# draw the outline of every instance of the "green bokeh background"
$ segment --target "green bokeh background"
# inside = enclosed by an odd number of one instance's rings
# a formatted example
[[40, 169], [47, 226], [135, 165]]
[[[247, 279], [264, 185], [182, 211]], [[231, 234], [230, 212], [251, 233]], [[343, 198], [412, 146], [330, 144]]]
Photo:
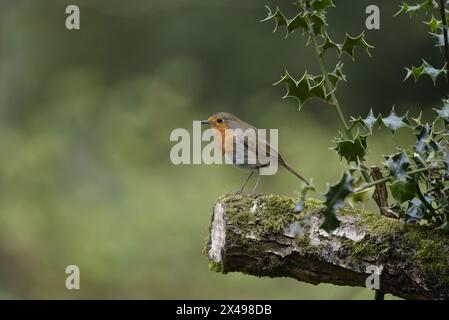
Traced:
[[[326, 182], [335, 182], [345, 169], [331, 147], [339, 126], [333, 109], [317, 101], [309, 102], [300, 113], [294, 100], [281, 101], [284, 90], [271, 86], [288, 69], [295, 77], [307, 70], [313, 74], [319, 71], [311, 48], [305, 48], [305, 39], [296, 34], [285, 41], [282, 33], [272, 34], [273, 24], [258, 22], [266, 16], [265, 4], [279, 5], [294, 14], [287, 1], [183, 0], [89, 0], [81, 1], [33, 0], [0, 0], [0, 298], [48, 298], [235, 299], [370, 299], [374, 294], [367, 289], [305, 284], [289, 279], [262, 279], [238, 274], [220, 275], [209, 271], [207, 259], [201, 252], [208, 232], [212, 205], [220, 195], [238, 187], [246, 174], [229, 166], [173, 166], [170, 161], [170, 132], [177, 127], [191, 129], [193, 120], [200, 120], [217, 111], [230, 111], [260, 128], [279, 128], [280, 149], [285, 158], [306, 177], [313, 177], [318, 189], [317, 198], [326, 190]], [[430, 80], [403, 82], [405, 66], [418, 65], [421, 57], [438, 66], [442, 65], [441, 56], [421, 19], [393, 18], [400, 1], [335, 0], [338, 7], [329, 13], [330, 34], [340, 40], [346, 31], [357, 36], [364, 28], [366, 5], [375, 4], [381, 8], [381, 30], [366, 31], [368, 41], [376, 46], [372, 59], [357, 51], [357, 63], [345, 57], [345, 70], [349, 79], [338, 92], [346, 116], [366, 115], [370, 108], [385, 114], [394, 103], [397, 111], [416, 114], [423, 108], [425, 117], [430, 117], [443, 94], [444, 80], [434, 88]], [[394, 137], [382, 130], [370, 140], [369, 163], [380, 163], [382, 155], [410, 142], [412, 137], [400, 132]], [[282, 170], [277, 176], [263, 178], [259, 191], [294, 195], [299, 186], [295, 177]], [[81, 8], [81, 31], [65, 30], [65, 7], [75, 3]], [[81, 272], [81, 291], [68, 291], [65, 287], [65, 267], [71, 264], [79, 265]], [[329, 54], [329, 68], [336, 63]]]

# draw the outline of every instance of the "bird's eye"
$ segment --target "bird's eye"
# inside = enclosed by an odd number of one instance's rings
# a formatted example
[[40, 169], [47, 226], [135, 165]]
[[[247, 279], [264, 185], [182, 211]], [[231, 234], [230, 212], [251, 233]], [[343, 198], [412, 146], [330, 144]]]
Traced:
[[223, 121], [223, 119], [217, 119], [217, 120], [218, 123], [222, 123]]

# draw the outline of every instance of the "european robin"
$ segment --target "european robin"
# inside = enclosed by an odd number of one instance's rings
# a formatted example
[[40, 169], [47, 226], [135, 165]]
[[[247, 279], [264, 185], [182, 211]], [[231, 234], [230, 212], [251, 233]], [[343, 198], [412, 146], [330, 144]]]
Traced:
[[[243, 121], [231, 113], [224, 112], [220, 112], [213, 115], [206, 120], [200, 122], [203, 124], [210, 125], [217, 136], [223, 155], [235, 166], [242, 169], [251, 171], [249, 175], [237, 193], [241, 193], [252, 176], [257, 172], [258, 176], [252, 193], [255, 193], [259, 183], [261, 174], [260, 173], [261, 168], [267, 167], [270, 163], [262, 163], [259, 161], [249, 161], [249, 159], [259, 159], [258, 154], [258, 150], [265, 150], [268, 159], [277, 158], [277, 163], [286, 169], [307, 184], [310, 183], [294, 170], [270, 144], [266, 140], [262, 139], [256, 134], [257, 143], [252, 144], [247, 141], [242, 133], [249, 129], [257, 131], [255, 127]], [[239, 149], [235, 147], [237, 139], [242, 144], [244, 152], [239, 154]]]

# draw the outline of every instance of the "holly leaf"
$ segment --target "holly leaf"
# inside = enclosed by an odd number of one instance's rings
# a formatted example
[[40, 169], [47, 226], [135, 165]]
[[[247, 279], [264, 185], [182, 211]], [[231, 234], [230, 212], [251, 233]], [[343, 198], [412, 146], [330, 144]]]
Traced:
[[370, 111], [368, 115], [365, 119], [362, 120], [364, 125], [365, 125], [371, 132], [375, 124], [377, 124], [381, 123], [381, 116], [375, 117], [372, 109], [370, 109]]
[[300, 13], [292, 19], [291, 20], [287, 20], [287, 32], [286, 37], [287, 37], [298, 29], [301, 29], [307, 31], [309, 28], [305, 15], [305, 14]]
[[263, 22], [274, 20], [275, 22], [275, 27], [273, 31], [274, 32], [278, 31], [280, 28], [285, 27], [286, 29], [286, 38], [292, 33], [298, 29], [302, 29], [305, 31], [309, 30], [309, 26], [306, 19], [306, 13], [301, 13], [291, 19], [287, 19], [283, 12], [277, 6], [275, 11], [272, 11], [270, 7], [266, 6], [268, 13], [266, 18], [260, 21]]
[[[321, 13], [325, 13], [329, 7], [335, 7], [333, 0], [310, 0], [309, 3], [310, 11], [316, 11]], [[304, 0], [299, 0], [295, 2], [292, 4], [298, 7], [303, 8], [304, 8]]]
[[266, 6], [268, 13], [266, 18], [260, 21], [263, 22], [273, 20], [275, 21], [275, 27], [273, 31], [274, 32], [276, 32], [279, 28], [285, 26], [286, 28], [288, 24], [287, 19], [280, 9], [277, 6], [275, 11], [272, 11], [270, 7]]
[[439, 33], [435, 33], [431, 32], [430, 33], [437, 41], [435, 46], [440, 47], [444, 47], [445, 45], [444, 37], [444, 33], [443, 32]]
[[394, 105], [391, 111], [390, 115], [385, 118], [382, 119], [383, 124], [394, 134], [397, 130], [405, 126], [409, 125], [409, 123], [407, 119], [407, 114], [401, 117], [397, 116], [395, 112]]
[[386, 160], [386, 165], [390, 172], [390, 176], [396, 177], [400, 180], [405, 180], [407, 176], [407, 171], [410, 166], [410, 161], [405, 151], [402, 152], [394, 155], [392, 155], [387, 157]]
[[366, 118], [362, 119], [361, 120], [361, 121], [365, 127], [369, 129], [370, 131], [370, 133], [376, 124], [379, 128], [382, 124], [382, 118], [379, 114], [377, 117], [375, 117], [372, 109], [370, 109], [370, 111]]
[[409, 17], [414, 17], [418, 12], [422, 10], [424, 11], [426, 15], [434, 8], [438, 8], [438, 3], [433, 0], [426, 0], [425, 2], [418, 4], [414, 5], [410, 5], [404, 2], [403, 3], [400, 7], [400, 10], [394, 15], [395, 17], [401, 14], [408, 14], [411, 16]]
[[356, 118], [352, 117], [351, 122], [355, 124], [359, 124], [366, 128], [372, 133], [372, 130], [376, 124], [379, 128], [383, 123], [381, 115], [375, 116], [372, 109], [370, 109], [370, 111], [366, 118], [361, 118], [363, 117]]
[[346, 53], [353, 59], [351, 60], [355, 60], [355, 47], [359, 47], [364, 51], [371, 57], [371, 54], [369, 50], [374, 48], [374, 47], [368, 44], [365, 39], [365, 35], [363, 31], [359, 36], [355, 37], [351, 37], [350, 35], [346, 34], [345, 40], [341, 48], [339, 56], [340, 56], [344, 53]]
[[325, 208], [323, 213], [324, 217], [324, 221], [321, 228], [330, 233], [340, 226], [340, 222], [336, 216], [336, 211], [344, 206], [344, 202], [347, 196], [353, 192], [352, 185], [354, 179], [349, 173], [345, 173], [339, 183], [329, 187], [327, 192], [325, 194], [325, 200], [324, 202]]
[[440, 69], [436, 69], [423, 59], [423, 61], [422, 65], [418, 67], [412, 66], [412, 68], [405, 68], [407, 71], [406, 77], [405, 77], [404, 81], [408, 80], [412, 75], [415, 80], [415, 84], [423, 75], [426, 75], [430, 77], [435, 85], [437, 80], [440, 75], [445, 75], [447, 72], [446, 68], [446, 64]]
[[[426, 212], [426, 208], [422, 201], [418, 198], [414, 198], [409, 202], [408, 207], [406, 211], [405, 218], [405, 222], [408, 223], [417, 223], [421, 221], [424, 217]], [[429, 197], [425, 197], [426, 201], [427, 201], [432, 204], [432, 198]]]
[[314, 98], [318, 98], [326, 102], [330, 103], [331, 101], [330, 96], [332, 92], [327, 92], [324, 76], [313, 76], [305, 72], [301, 80], [297, 81], [286, 71], [285, 75], [276, 83], [273, 85], [285, 85], [287, 89], [287, 92], [283, 98], [284, 99], [289, 98], [293, 98], [297, 100], [299, 104], [299, 109], [301, 109], [305, 102], [310, 99]]
[[443, 100], [443, 105], [442, 109], [434, 109], [437, 113], [440, 118], [443, 119], [446, 125], [449, 124], [449, 100]]
[[365, 158], [367, 150], [367, 136], [361, 136], [357, 135], [353, 140], [344, 138], [345, 137], [341, 136], [335, 140], [336, 145], [337, 145], [334, 149], [339, 155], [341, 159], [343, 158], [350, 162], [354, 162], [363, 161]]
[[400, 203], [411, 200], [412, 199], [416, 196], [417, 192], [417, 184], [411, 182], [400, 180], [390, 185], [390, 190], [394, 199], [395, 199]]
[[357, 37], [353, 37], [347, 34], [346, 35], [343, 44], [340, 44], [333, 41], [327, 33], [323, 34], [324, 42], [319, 46], [320, 50], [320, 55], [323, 55], [327, 50], [332, 49], [336, 49], [339, 58], [341, 58], [342, 54], [345, 53], [349, 55], [355, 61], [355, 51], [356, 47], [360, 47], [364, 51], [371, 57], [370, 49], [375, 48], [368, 44], [365, 39], [365, 35], [364, 32]]
[[[319, 12], [325, 12], [328, 8], [332, 7], [336, 7], [335, 6], [332, 0], [313, 0], [311, 3], [311, 7], [315, 10]], [[299, 0], [298, 2], [300, 2]]]
[[332, 49], [336, 49], [339, 56], [341, 56], [341, 53], [342, 45], [337, 43], [333, 41], [327, 33], [325, 33], [324, 36], [324, 42], [319, 46], [320, 50], [320, 55], [323, 55], [327, 50]]
[[432, 17], [429, 21], [423, 23], [426, 24], [428, 26], [433, 33], [437, 32], [438, 30], [442, 28], [443, 25], [441, 20], [438, 20], [433, 14]]
[[418, 129], [419, 131], [417, 135], [417, 141], [414, 147], [415, 151], [419, 154], [423, 154], [429, 151], [430, 147], [429, 148], [430, 137], [431, 139], [432, 130], [431, 126], [427, 124], [428, 125], [421, 125]]

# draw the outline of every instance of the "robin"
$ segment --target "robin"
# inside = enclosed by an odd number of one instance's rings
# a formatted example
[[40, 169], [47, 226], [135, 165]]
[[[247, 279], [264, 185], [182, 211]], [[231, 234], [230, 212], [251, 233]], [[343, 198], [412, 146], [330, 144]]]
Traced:
[[[272, 160], [276, 158], [278, 164], [285, 168], [308, 185], [308, 181], [305, 179], [288, 164], [284, 160], [278, 152], [266, 141], [256, 136], [257, 143], [253, 144], [249, 143], [241, 133], [249, 129], [257, 132], [255, 127], [241, 120], [233, 114], [225, 112], [219, 112], [208, 118], [208, 120], [201, 121], [201, 124], [210, 125], [214, 131], [220, 143], [220, 148], [224, 156], [235, 166], [242, 169], [251, 171], [249, 175], [241, 187], [237, 192], [241, 193], [252, 176], [257, 172], [258, 175], [256, 183], [252, 193], [255, 193], [260, 180], [260, 170], [270, 164], [257, 161], [249, 161], [249, 159], [259, 159], [258, 154], [258, 149], [265, 150], [267, 158]], [[239, 150], [236, 146], [236, 141], [243, 143], [244, 152], [238, 152]]]

